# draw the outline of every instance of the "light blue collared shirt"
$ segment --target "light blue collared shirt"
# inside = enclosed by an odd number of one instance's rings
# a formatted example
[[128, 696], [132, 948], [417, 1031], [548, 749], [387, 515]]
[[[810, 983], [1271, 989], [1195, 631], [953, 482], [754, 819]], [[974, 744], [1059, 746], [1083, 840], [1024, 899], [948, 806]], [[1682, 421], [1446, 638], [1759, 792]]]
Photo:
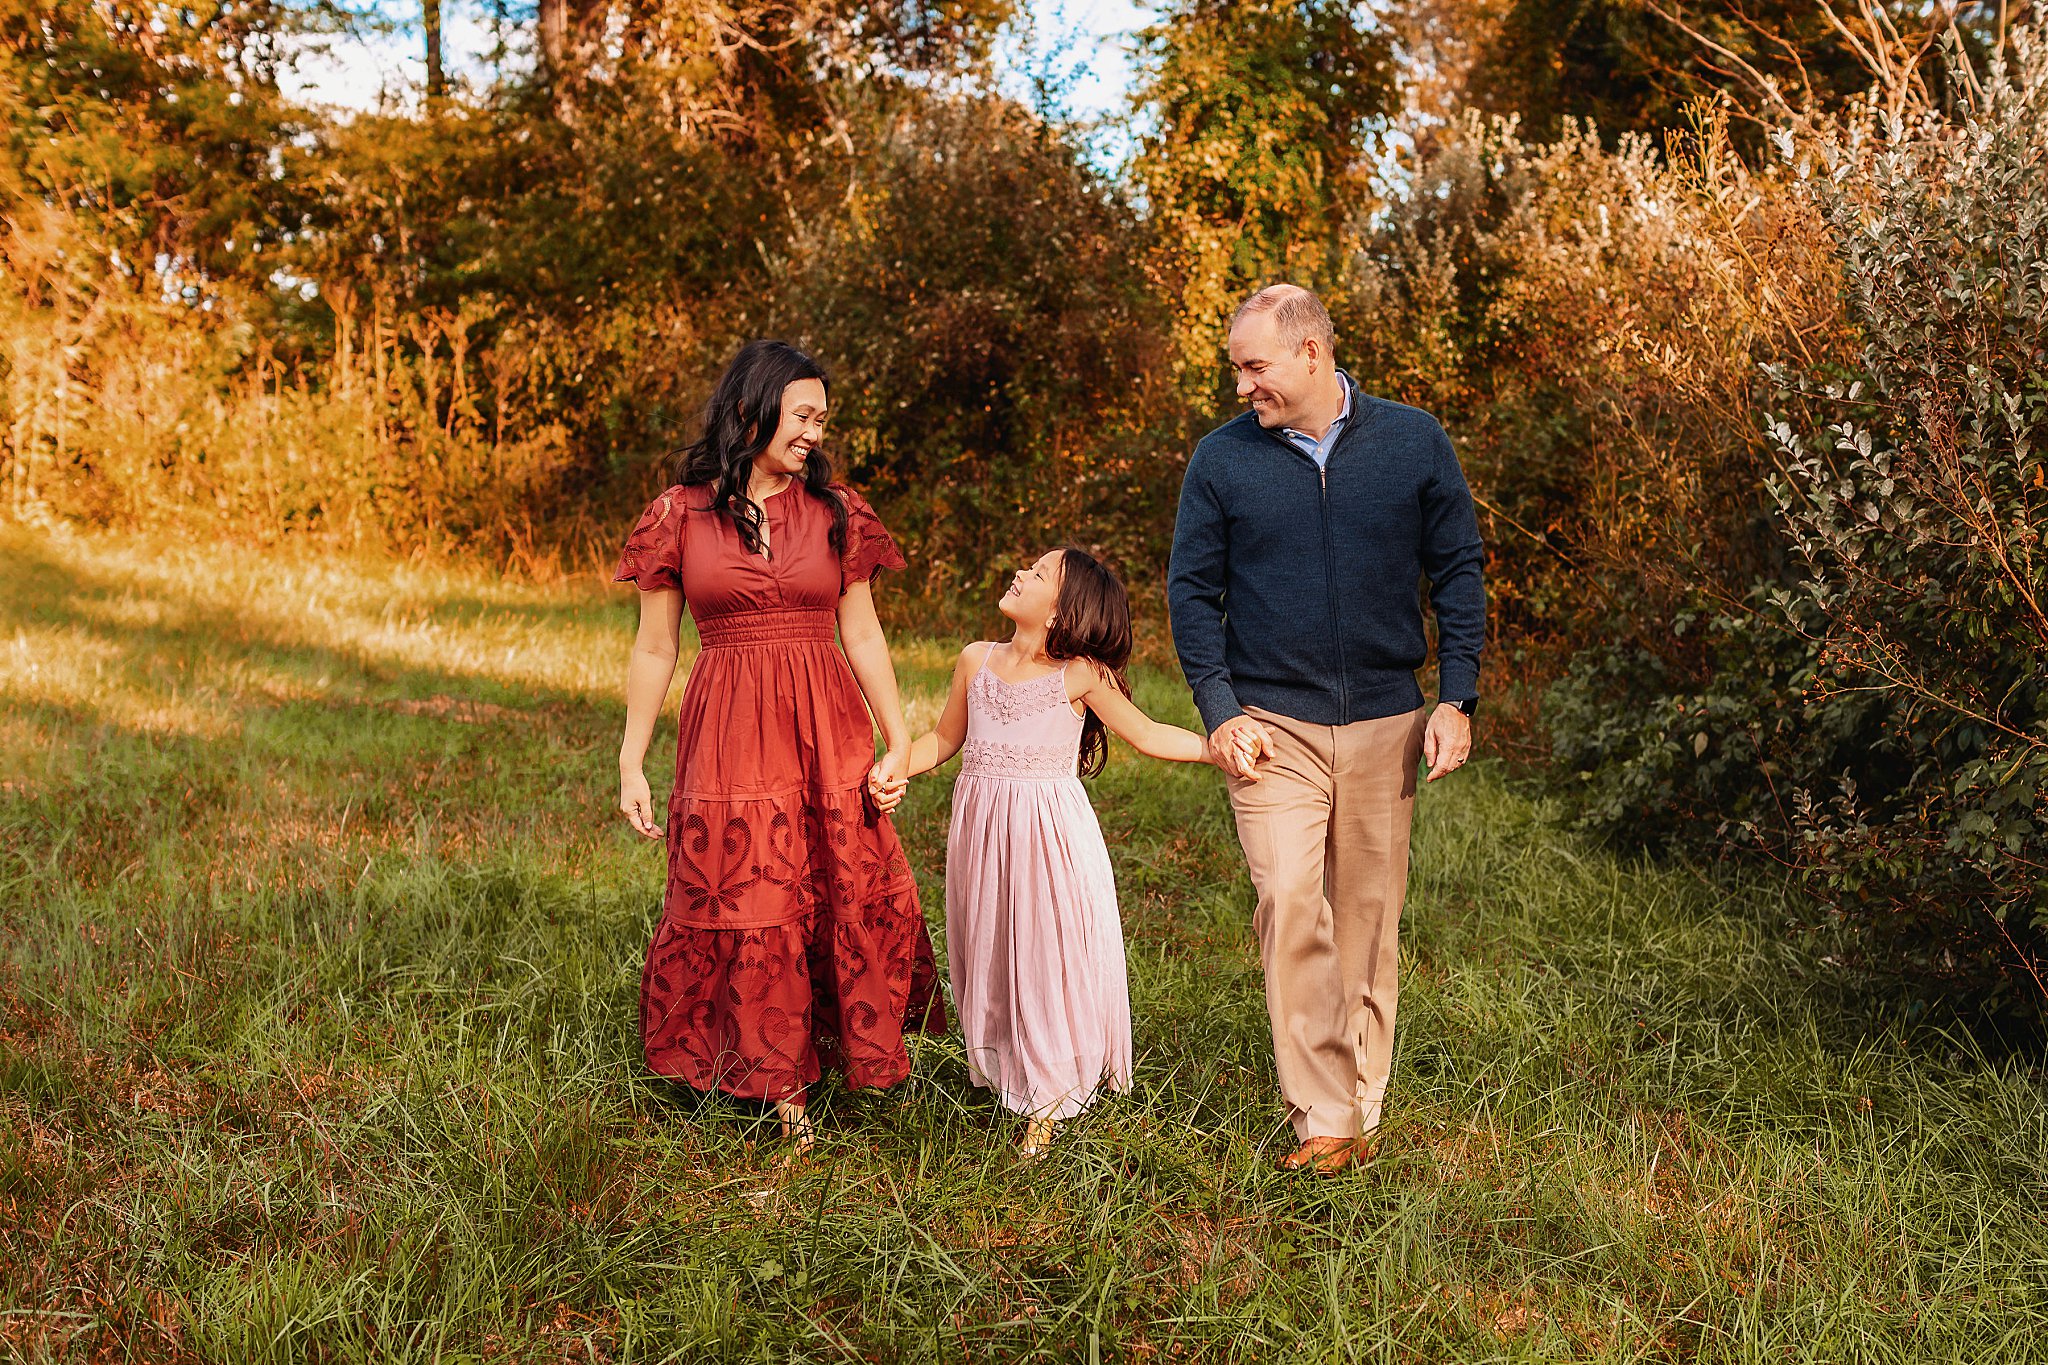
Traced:
[[1294, 445], [1313, 460], [1319, 468], [1325, 468], [1330, 452], [1347, 423], [1352, 411], [1351, 385], [1347, 380], [1344, 384], [1344, 402], [1342, 410], [1326, 431], [1321, 441], [1317, 441], [1305, 432], [1292, 428], [1284, 428], [1282, 434]]

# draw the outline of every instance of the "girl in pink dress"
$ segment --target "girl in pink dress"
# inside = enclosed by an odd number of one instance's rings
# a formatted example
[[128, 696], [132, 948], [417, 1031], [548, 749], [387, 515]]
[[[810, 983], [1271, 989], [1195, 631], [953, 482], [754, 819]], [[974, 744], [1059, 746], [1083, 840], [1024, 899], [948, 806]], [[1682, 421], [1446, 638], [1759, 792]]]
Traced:
[[[951, 979], [972, 1081], [995, 1090], [1004, 1106], [1029, 1118], [1022, 1150], [1033, 1157], [1044, 1150], [1057, 1124], [1084, 1109], [1101, 1087], [1128, 1091], [1133, 1051], [1125, 957], [1111, 864], [1098, 823], [1079, 779], [1100, 772], [1107, 758], [1106, 728], [1151, 757], [1184, 762], [1209, 761], [1203, 736], [1149, 719], [1132, 701], [1124, 674], [1133, 639], [1128, 596], [1115, 575], [1087, 553], [1071, 548], [1050, 552], [1016, 575], [999, 606], [1016, 628], [1008, 643], [972, 643], [960, 654], [946, 707], [936, 729], [913, 742], [908, 772], [925, 773], [960, 752], [947, 854], [946, 909]], [[891, 810], [904, 789], [877, 776], [874, 795]]]

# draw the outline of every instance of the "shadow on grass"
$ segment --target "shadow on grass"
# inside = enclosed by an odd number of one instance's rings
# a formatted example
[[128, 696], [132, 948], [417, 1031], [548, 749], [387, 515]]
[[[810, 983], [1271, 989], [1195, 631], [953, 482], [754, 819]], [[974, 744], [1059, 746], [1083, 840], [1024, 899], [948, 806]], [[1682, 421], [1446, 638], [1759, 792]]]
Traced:
[[[101, 879], [129, 865], [140, 845], [176, 829], [197, 840], [215, 832], [247, 843], [255, 828], [222, 828], [222, 821], [266, 822], [279, 845], [308, 836], [310, 823], [342, 829], [425, 820], [483, 839], [493, 824], [517, 828], [538, 812], [563, 824], [601, 823], [611, 807], [610, 774], [597, 755], [621, 722], [622, 706], [569, 689], [517, 684], [391, 657], [357, 642], [323, 640], [279, 615], [288, 602], [243, 614], [174, 585], [151, 583], [144, 612], [133, 609], [134, 585], [117, 574], [65, 562], [23, 536], [0, 539], [0, 638], [56, 637], [58, 657], [23, 660], [31, 679], [12, 700], [0, 739], [21, 775], [9, 789], [7, 824], [30, 819], [45, 826], [29, 845], [71, 848], [73, 875]], [[471, 602], [456, 609], [519, 618], [543, 628], [572, 612], [566, 607]], [[438, 616], [442, 601], [430, 598], [422, 610]]]
[[[353, 643], [327, 642], [280, 624], [277, 611], [290, 603], [273, 604], [273, 610], [243, 614], [204, 602], [195, 594], [167, 585], [152, 585], [147, 596], [166, 605], [170, 621], [129, 625], [117, 621], [121, 604], [135, 594], [135, 585], [114, 574], [63, 562], [37, 543], [15, 536], [0, 539], [0, 578], [11, 590], [0, 598], [0, 632], [53, 628], [79, 633], [111, 649], [119, 665], [115, 680], [143, 691], [160, 691], [170, 669], [186, 672], [195, 662], [220, 672], [230, 665], [250, 665], [346, 703], [362, 704], [443, 695], [524, 709], [617, 714], [619, 703], [597, 703], [576, 690], [507, 683], [476, 673], [419, 666]], [[546, 603], [496, 603], [476, 598], [431, 596], [415, 615], [473, 623], [486, 617], [521, 620], [537, 627], [587, 623], [596, 607]], [[622, 673], [630, 635], [621, 633], [619, 653]]]

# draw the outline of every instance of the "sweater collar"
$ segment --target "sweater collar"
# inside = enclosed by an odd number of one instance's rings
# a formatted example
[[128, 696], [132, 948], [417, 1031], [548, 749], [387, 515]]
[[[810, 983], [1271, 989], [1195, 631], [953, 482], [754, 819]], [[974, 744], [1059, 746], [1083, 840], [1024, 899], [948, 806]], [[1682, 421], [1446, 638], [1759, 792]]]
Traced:
[[[1337, 422], [1342, 425], [1330, 447], [1332, 451], [1354, 431], [1370, 419], [1372, 401], [1348, 373], [1340, 368], [1337, 372], [1346, 386], [1346, 404]], [[1248, 408], [1239, 414], [1239, 420], [1249, 420], [1255, 431], [1290, 451], [1312, 459], [1288, 436], [1286, 428], [1270, 429], [1258, 424], [1255, 413]]]

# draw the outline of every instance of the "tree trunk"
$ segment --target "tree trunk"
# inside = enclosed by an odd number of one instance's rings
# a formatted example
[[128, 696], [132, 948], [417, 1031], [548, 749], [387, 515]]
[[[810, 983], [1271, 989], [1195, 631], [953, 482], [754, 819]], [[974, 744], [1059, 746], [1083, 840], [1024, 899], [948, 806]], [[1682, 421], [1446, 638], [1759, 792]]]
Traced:
[[537, 15], [542, 65], [546, 78], [559, 81], [565, 74], [562, 69], [567, 47], [568, 0], [538, 0]]
[[423, 16], [425, 36], [426, 94], [430, 101], [442, 98], [446, 93], [446, 79], [443, 54], [442, 0], [423, 0]]
[[555, 116], [567, 124], [576, 122], [576, 92], [599, 54], [603, 32], [609, 13], [608, 0], [537, 0], [536, 10], [540, 57], [540, 73], [549, 91]]

